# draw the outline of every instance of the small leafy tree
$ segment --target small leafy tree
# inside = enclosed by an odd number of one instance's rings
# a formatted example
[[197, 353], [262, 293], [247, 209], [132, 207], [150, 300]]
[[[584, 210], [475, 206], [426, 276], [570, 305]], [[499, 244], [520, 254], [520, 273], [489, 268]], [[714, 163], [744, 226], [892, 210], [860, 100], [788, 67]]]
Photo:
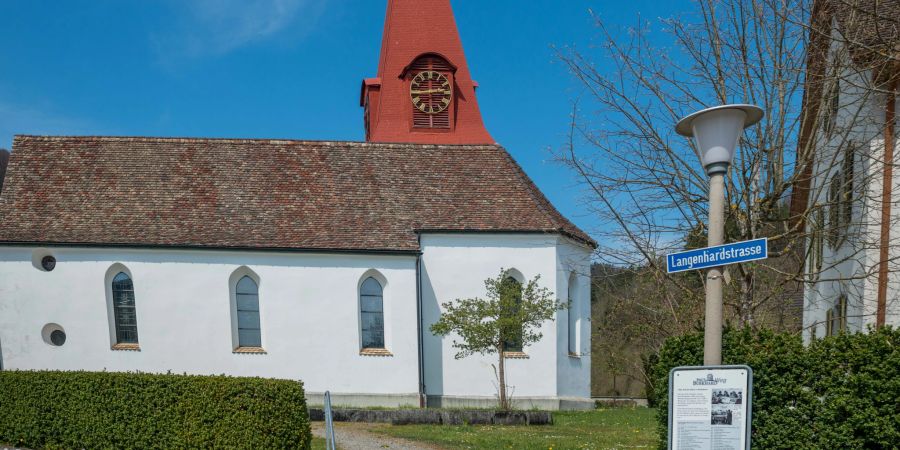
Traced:
[[453, 347], [458, 350], [454, 358], [459, 359], [475, 354], [498, 354], [497, 374], [499, 385], [499, 402], [502, 409], [510, 409], [505, 376], [504, 352], [520, 351], [527, 345], [537, 342], [542, 338], [539, 328], [543, 322], [554, 319], [555, 310], [567, 308], [567, 303], [558, 301], [547, 288], [538, 286], [539, 275], [526, 283], [524, 287], [506, 269], [502, 269], [497, 277], [485, 280], [487, 298], [477, 298], [459, 299], [441, 304], [444, 310], [439, 320], [429, 328], [433, 334], [440, 336], [456, 333], [461, 340], [453, 339]]

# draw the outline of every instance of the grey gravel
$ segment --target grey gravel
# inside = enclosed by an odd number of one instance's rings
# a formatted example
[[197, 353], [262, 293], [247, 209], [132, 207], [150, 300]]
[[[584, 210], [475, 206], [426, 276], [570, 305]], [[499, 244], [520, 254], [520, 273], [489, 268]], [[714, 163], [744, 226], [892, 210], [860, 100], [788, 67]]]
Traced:
[[[339, 450], [399, 449], [410, 450], [443, 450], [443, 448], [435, 445], [415, 442], [404, 439], [387, 436], [369, 431], [375, 428], [387, 427], [391, 425], [364, 423], [354, 423], [342, 422], [335, 424], [335, 436]], [[318, 437], [325, 438], [325, 427], [323, 422], [312, 422], [312, 428], [313, 434]]]

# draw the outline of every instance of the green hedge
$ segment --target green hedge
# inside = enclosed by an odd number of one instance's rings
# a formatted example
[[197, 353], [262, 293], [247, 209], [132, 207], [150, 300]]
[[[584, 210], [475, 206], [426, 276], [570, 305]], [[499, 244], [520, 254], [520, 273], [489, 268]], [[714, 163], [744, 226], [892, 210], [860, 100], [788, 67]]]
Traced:
[[[752, 442], [754, 449], [895, 449], [900, 447], [900, 330], [887, 327], [867, 334], [848, 334], [816, 340], [806, 347], [796, 335], [726, 329], [723, 339], [723, 364], [748, 364], [754, 371]], [[668, 373], [671, 368], [684, 365], [702, 365], [703, 333], [696, 333], [667, 340], [652, 368], [656, 401], [659, 405], [659, 427], [662, 449], [666, 447], [668, 403]]]
[[0, 371], [0, 443], [33, 448], [167, 448], [310, 448], [311, 434], [302, 382], [295, 381], [217, 376], [193, 376], [95, 372]]

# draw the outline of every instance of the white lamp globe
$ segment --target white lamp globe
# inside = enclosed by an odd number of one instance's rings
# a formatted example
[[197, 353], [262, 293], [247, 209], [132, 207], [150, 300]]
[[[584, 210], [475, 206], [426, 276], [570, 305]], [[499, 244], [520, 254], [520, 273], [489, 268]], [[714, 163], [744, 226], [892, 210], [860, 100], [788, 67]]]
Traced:
[[676, 132], [681, 135], [689, 137], [694, 137], [701, 156], [701, 162], [708, 175], [726, 172], [732, 162], [737, 144], [743, 129], [759, 122], [764, 114], [762, 109], [754, 105], [742, 104], [732, 104], [708, 108], [694, 113], [680, 120], [676, 126]]

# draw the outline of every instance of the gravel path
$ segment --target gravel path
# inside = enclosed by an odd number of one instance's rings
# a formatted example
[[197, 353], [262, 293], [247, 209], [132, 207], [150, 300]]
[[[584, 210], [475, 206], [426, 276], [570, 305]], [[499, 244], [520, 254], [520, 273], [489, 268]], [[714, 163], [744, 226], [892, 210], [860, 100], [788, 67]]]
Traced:
[[[409, 450], [442, 450], [442, 447], [407, 440], [383, 435], [371, 432], [372, 428], [386, 427], [391, 425], [379, 424], [339, 422], [334, 424], [338, 450], [400, 449]], [[312, 428], [313, 434], [318, 437], [325, 438], [325, 427], [324, 422], [312, 422]]]

